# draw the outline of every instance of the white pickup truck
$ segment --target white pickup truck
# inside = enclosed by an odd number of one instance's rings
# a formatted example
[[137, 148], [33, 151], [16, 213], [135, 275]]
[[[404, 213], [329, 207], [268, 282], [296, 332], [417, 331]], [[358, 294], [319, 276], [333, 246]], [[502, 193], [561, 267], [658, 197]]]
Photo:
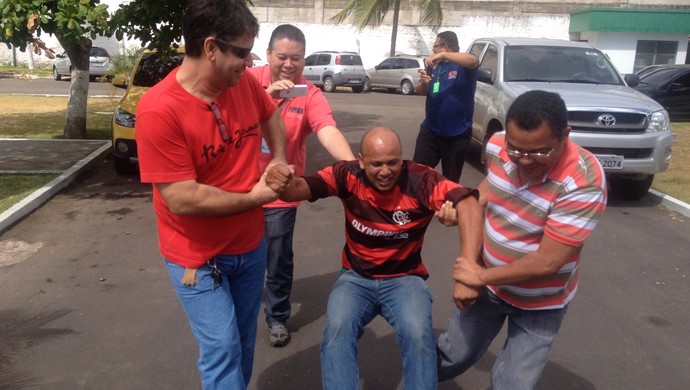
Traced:
[[627, 75], [624, 79], [604, 54], [586, 43], [561, 40], [505, 38], [476, 39], [470, 46], [470, 52], [476, 55], [480, 61], [473, 119], [473, 140], [484, 145], [490, 136], [505, 128], [505, 120], [508, 109], [517, 96], [527, 91], [536, 89], [559, 93], [568, 108], [568, 122], [572, 129], [570, 138], [597, 156], [606, 172], [610, 190], [615, 196], [635, 200], [648, 192], [655, 174], [668, 169], [673, 141], [668, 114], [657, 102], [629, 87], [637, 84], [640, 80], [634, 75]]

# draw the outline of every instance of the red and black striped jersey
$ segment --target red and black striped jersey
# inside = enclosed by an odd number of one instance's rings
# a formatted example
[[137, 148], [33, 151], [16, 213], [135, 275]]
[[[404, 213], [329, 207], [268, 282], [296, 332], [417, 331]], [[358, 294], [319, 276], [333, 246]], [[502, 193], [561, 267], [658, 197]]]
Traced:
[[381, 278], [406, 275], [417, 275], [425, 279], [429, 276], [421, 258], [421, 251], [425, 232], [436, 211], [447, 199], [455, 204], [468, 195], [476, 195], [476, 191], [464, 187], [447, 179], [430, 167], [405, 160], [398, 181], [391, 190], [384, 192], [379, 191], [372, 187], [366, 177], [364, 170], [359, 167], [358, 161], [341, 161], [310, 176], [305, 177], [314, 200], [331, 196], [338, 196], [341, 200], [345, 213], [346, 244], [342, 254], [342, 264], [344, 268], [351, 269], [363, 276], [373, 278]]

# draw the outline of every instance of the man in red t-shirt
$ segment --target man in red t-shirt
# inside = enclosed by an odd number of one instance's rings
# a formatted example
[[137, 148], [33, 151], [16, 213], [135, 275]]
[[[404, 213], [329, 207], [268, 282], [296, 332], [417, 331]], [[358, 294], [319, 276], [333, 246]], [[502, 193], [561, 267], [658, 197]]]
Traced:
[[[272, 97], [279, 108], [286, 127], [287, 161], [295, 166], [295, 175], [302, 176], [305, 170], [306, 152], [305, 141], [310, 134], [315, 133], [320, 143], [335, 160], [354, 160], [354, 156], [348, 143], [336, 126], [329, 104], [321, 90], [306, 80], [302, 75], [305, 63], [305, 36], [300, 29], [292, 25], [286, 24], [276, 27], [272, 33], [267, 51], [268, 65], [249, 70]], [[268, 250], [267, 262], [265, 315], [269, 331], [269, 341], [272, 346], [281, 347], [289, 344], [290, 336], [286, 323], [290, 316], [291, 306], [289, 301], [293, 278], [293, 252], [292, 245], [298, 202], [277, 201], [264, 205], [265, 227], [265, 238]], [[291, 98], [280, 98], [280, 91], [293, 87], [296, 83], [307, 85], [307, 95]], [[259, 164], [262, 169], [269, 164], [271, 157], [268, 149], [264, 143], [260, 156]]]
[[[272, 101], [253, 77], [242, 74], [252, 63], [250, 52], [259, 28], [257, 20], [243, 1], [225, 0], [194, 0], [189, 3], [182, 20], [186, 55], [181, 65], [144, 95], [138, 105], [136, 129], [141, 181], [153, 183], [153, 201], [158, 223], [159, 247], [164, 258], [173, 287], [186, 313], [199, 347], [198, 363], [203, 389], [244, 389], [249, 384], [252, 369], [257, 318], [262, 296], [266, 259], [262, 205], [274, 201], [289, 179], [292, 170], [286, 165], [284, 124]], [[263, 171], [257, 163], [262, 136], [273, 154], [270, 170]]]
[[327, 306], [327, 322], [321, 347], [322, 376], [324, 389], [358, 389], [357, 341], [364, 332], [364, 327], [378, 315], [382, 316], [395, 328], [403, 359], [403, 388], [417, 390], [436, 389], [437, 382], [435, 338], [433, 333], [431, 315], [432, 296], [425, 280], [429, 276], [421, 258], [424, 234], [435, 213], [447, 202], [451, 202], [459, 216], [460, 257], [476, 262], [481, 248], [482, 211], [476, 198], [477, 193], [445, 178], [429, 167], [403, 159], [399, 136], [388, 128], [373, 128], [362, 137], [360, 153], [356, 161], [341, 161], [310, 176], [294, 178], [281, 196], [283, 200], [304, 200], [338, 196], [343, 204], [345, 215], [346, 244], [342, 254], [342, 270], [330, 293]]

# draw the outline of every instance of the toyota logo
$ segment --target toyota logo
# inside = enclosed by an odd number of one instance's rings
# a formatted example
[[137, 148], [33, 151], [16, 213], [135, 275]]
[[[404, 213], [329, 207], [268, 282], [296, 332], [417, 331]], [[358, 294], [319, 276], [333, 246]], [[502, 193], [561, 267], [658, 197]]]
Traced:
[[602, 114], [604, 115], [600, 115], [597, 119], [597, 123], [602, 126], [609, 127], [613, 127], [616, 123], [616, 119], [613, 115], [607, 114]]

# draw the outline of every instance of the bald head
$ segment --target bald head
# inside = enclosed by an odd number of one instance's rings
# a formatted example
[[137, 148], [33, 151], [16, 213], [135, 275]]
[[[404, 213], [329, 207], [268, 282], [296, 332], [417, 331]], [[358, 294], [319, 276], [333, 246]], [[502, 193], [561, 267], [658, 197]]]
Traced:
[[400, 138], [396, 132], [389, 128], [381, 127], [377, 127], [367, 131], [362, 137], [360, 147], [361, 155], [374, 157], [372, 155], [383, 152], [388, 153], [393, 152], [400, 155], [402, 154]]
[[377, 127], [366, 132], [362, 137], [360, 151], [358, 157], [360, 168], [364, 170], [365, 175], [368, 181], [374, 189], [382, 192], [386, 192], [391, 190], [395, 187], [400, 176], [403, 163], [400, 139], [398, 135], [392, 129], [381, 127]]

